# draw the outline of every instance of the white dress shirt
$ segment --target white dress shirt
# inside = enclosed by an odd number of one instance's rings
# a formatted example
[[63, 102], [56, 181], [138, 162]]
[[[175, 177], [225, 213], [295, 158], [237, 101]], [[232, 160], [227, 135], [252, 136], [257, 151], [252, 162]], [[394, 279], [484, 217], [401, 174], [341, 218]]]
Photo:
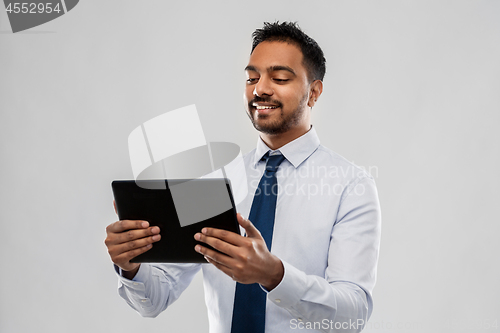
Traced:
[[[272, 333], [317, 331], [330, 332], [360, 332], [371, 314], [373, 306], [371, 294], [375, 284], [380, 237], [381, 220], [378, 196], [373, 178], [362, 169], [321, 145], [315, 129], [311, 128], [307, 133], [279, 149], [286, 159], [280, 165], [277, 175], [279, 189], [271, 252], [283, 261], [284, 276], [280, 284], [267, 294], [266, 317], [266, 332]], [[199, 270], [203, 270], [205, 296], [211, 333], [230, 333], [236, 282], [212, 265], [208, 264], [143, 264], [132, 281], [119, 275], [119, 293], [129, 305], [145, 317], [156, 317], [178, 298]], [[260, 160], [270, 148], [259, 138], [257, 148], [243, 157], [247, 171], [249, 195], [237, 208], [243, 216], [248, 217], [255, 190], [264, 172], [265, 162]]]

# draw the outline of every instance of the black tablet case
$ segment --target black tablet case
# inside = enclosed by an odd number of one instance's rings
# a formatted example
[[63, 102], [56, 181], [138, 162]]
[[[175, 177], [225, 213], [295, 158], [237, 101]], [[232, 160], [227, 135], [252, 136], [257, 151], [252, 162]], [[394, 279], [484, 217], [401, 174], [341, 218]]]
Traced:
[[[203, 227], [212, 227], [231, 231], [240, 234], [239, 226], [236, 216], [236, 211], [229, 181], [225, 179], [226, 185], [231, 202], [232, 209], [200, 222], [183, 227], [180, 226], [172, 197], [167, 183], [183, 182], [188, 180], [153, 180], [165, 182], [167, 190], [147, 189], [139, 187], [134, 180], [116, 180], [112, 182], [112, 188], [116, 204], [117, 212], [120, 220], [144, 220], [149, 222], [151, 226], [160, 226], [161, 240], [154, 243], [151, 249], [130, 261], [136, 263], [148, 262], [191, 263], [207, 263], [203, 256], [194, 250], [195, 244], [200, 244], [211, 249], [207, 244], [198, 242], [194, 238], [195, 233], [200, 232]], [[217, 181], [217, 179], [194, 179], [188, 181]]]

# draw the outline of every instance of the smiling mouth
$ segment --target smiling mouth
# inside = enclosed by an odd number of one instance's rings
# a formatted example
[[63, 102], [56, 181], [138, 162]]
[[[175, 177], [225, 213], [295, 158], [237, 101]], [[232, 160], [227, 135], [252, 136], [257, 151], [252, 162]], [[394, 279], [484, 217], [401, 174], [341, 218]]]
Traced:
[[278, 108], [278, 106], [262, 106], [254, 105], [254, 106], [257, 110], [261, 110], [274, 109]]
[[259, 118], [266, 118], [272, 114], [275, 110], [279, 108], [279, 106], [263, 105], [253, 105], [253, 106], [255, 110], [254, 116], [258, 117]]

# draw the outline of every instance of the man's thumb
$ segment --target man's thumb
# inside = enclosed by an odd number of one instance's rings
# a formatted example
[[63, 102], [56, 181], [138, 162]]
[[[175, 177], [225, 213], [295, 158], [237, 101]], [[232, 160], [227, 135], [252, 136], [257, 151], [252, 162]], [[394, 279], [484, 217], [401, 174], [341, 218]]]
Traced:
[[244, 228], [248, 237], [262, 237], [258, 229], [252, 224], [250, 220], [246, 219], [239, 213], [237, 215], [237, 219], [240, 225], [240, 226]]

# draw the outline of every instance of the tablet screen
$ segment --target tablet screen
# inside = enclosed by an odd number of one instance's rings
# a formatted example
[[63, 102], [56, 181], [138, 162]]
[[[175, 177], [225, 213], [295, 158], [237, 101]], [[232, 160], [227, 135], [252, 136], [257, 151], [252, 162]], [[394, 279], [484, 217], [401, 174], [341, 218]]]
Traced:
[[[207, 263], [202, 255], [193, 250], [196, 244], [201, 244], [194, 239], [194, 234], [201, 231], [205, 227], [211, 227], [230, 231], [240, 234], [239, 225], [236, 218], [236, 210], [229, 181], [224, 178], [211, 178], [209, 179], [175, 180], [149, 180], [140, 182], [157, 182], [148, 186], [140, 186], [133, 180], [117, 180], [112, 182], [112, 188], [116, 204], [117, 212], [120, 220], [144, 220], [149, 222], [151, 226], [156, 226], [160, 227], [161, 240], [153, 244], [151, 249], [130, 261], [136, 263], [151, 262], [194, 263]], [[210, 248], [207, 244], [201, 245]]]

